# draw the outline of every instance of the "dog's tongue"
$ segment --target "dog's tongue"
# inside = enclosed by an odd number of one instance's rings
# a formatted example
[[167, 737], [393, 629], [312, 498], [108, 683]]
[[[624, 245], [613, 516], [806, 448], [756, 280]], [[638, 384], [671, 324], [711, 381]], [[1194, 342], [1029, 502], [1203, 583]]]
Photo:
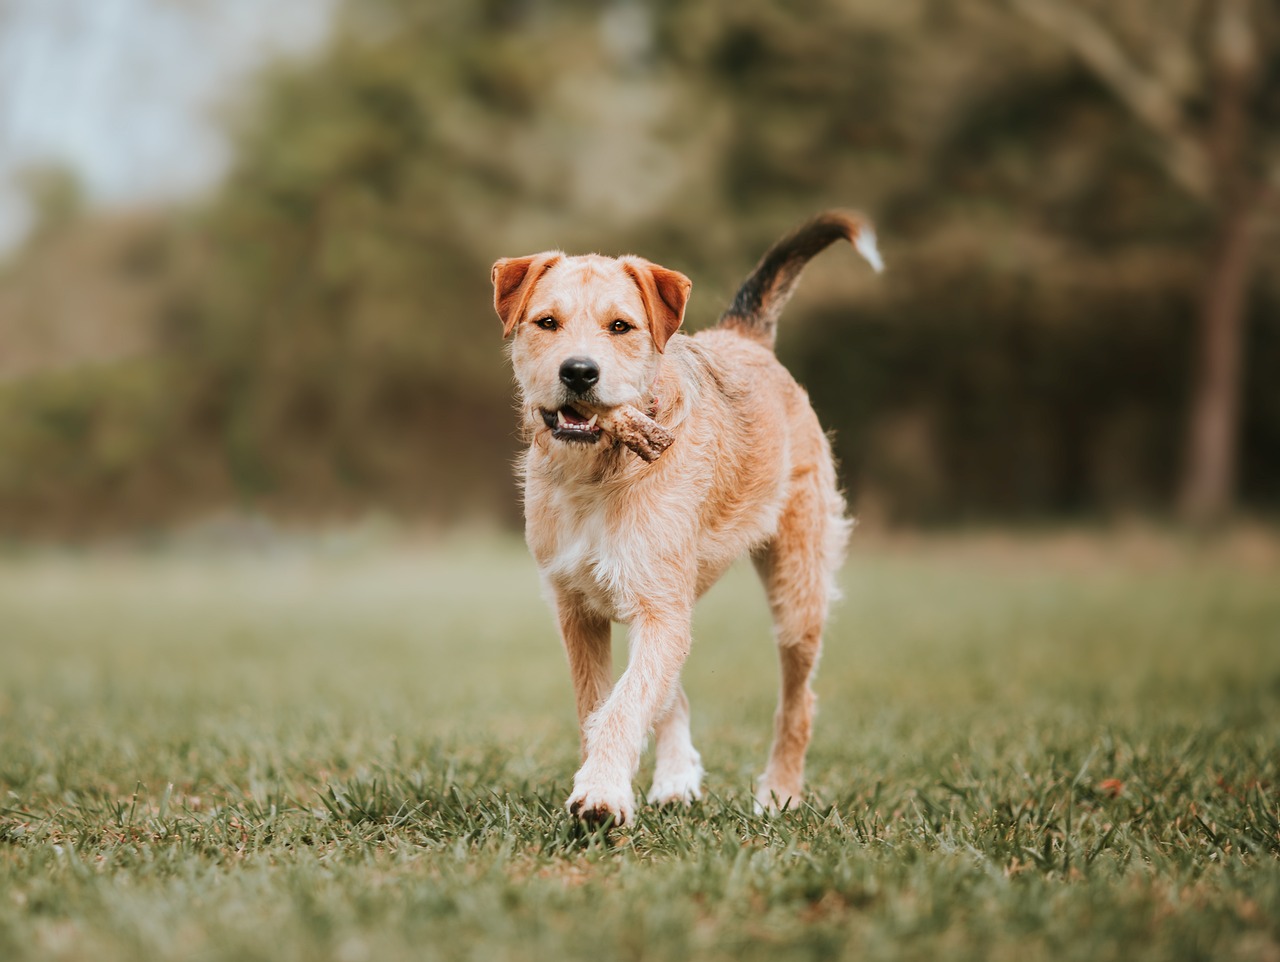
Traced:
[[568, 406], [557, 410], [556, 417], [557, 423], [561, 429], [571, 428], [576, 431], [594, 432], [600, 430], [595, 426], [599, 415], [594, 415], [589, 418], [584, 417], [579, 413]]

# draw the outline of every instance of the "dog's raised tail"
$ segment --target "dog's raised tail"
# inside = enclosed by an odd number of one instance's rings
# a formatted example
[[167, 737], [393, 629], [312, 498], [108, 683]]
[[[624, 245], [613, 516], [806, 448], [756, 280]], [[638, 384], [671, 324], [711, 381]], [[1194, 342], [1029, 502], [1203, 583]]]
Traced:
[[848, 240], [878, 273], [883, 270], [883, 262], [877, 249], [874, 229], [871, 222], [857, 212], [830, 210], [818, 215], [778, 241], [767, 251], [739, 289], [732, 303], [720, 318], [719, 326], [731, 329], [772, 349], [774, 345], [778, 319], [808, 261], [837, 240]]

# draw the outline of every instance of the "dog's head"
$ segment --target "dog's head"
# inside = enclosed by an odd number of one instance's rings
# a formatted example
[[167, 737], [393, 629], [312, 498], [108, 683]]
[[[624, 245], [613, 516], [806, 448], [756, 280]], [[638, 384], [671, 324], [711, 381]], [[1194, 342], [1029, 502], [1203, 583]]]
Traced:
[[686, 276], [637, 257], [567, 256], [558, 251], [496, 261], [492, 269], [495, 308], [511, 345], [513, 368], [525, 406], [526, 420], [531, 431], [548, 430], [557, 442], [592, 444], [601, 436], [595, 417], [601, 412], [620, 405], [647, 406], [667, 343], [681, 324], [691, 284]]

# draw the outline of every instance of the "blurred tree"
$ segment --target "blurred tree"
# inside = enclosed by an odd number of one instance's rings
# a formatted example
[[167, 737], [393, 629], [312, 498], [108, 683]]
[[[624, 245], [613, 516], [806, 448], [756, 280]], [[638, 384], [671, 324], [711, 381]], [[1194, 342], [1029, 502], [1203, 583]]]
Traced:
[[17, 172], [15, 179], [31, 209], [33, 222], [33, 235], [37, 238], [47, 237], [65, 229], [84, 213], [85, 201], [83, 187], [75, 171], [63, 164], [44, 164], [24, 168]]
[[1015, 10], [1065, 44], [1149, 135], [1169, 181], [1205, 210], [1212, 238], [1206, 261], [1196, 343], [1196, 367], [1180, 496], [1180, 508], [1186, 520], [1199, 524], [1220, 520], [1232, 506], [1237, 475], [1245, 322], [1249, 287], [1257, 269], [1257, 239], [1264, 217], [1274, 217], [1280, 177], [1280, 17], [1274, 4], [1253, 0], [1157, 0], [1108, 6], [1068, 0], [1008, 0]]
[[[831, 428], [859, 513], [908, 523], [1162, 510], [1179, 460], [1179, 412], [1189, 406], [1189, 344], [1204, 244], [1219, 207], [1194, 184], [1196, 163], [1153, 149], [1152, 128], [1056, 33], [1032, 29], [1001, 0], [966, 6], [934, 0], [706, 0], [695, 5], [671, 0], [344, 0], [330, 42], [310, 59], [274, 66], [245, 95], [235, 115], [236, 163], [222, 187], [197, 209], [135, 235], [102, 230], [94, 259], [108, 288], [147, 287], [147, 302], [92, 294], [82, 252], [98, 214], [71, 220], [0, 273], [0, 331], [44, 331], [56, 290], [91, 293], [86, 318], [132, 348], [71, 354], [58, 341], [0, 385], [0, 523], [25, 530], [166, 521], [231, 503], [308, 518], [377, 506], [449, 521], [476, 514], [515, 523], [519, 508], [509, 463], [517, 450], [510, 386], [487, 282], [493, 258], [554, 247], [647, 255], [696, 278], [689, 327], [711, 323], [761, 250], [799, 219], [830, 204], [865, 205], [881, 225], [890, 271], [878, 278], [837, 252], [815, 263], [790, 311], [779, 349]], [[1241, 447], [1242, 496], [1250, 506], [1275, 507], [1280, 489], [1280, 384], [1249, 373]], [[1262, 273], [1253, 291], [1250, 373], [1280, 365], [1280, 285]], [[1144, 33], [1179, 25], [1173, 14], [1131, 26], [1127, 6], [1099, 11], [1089, 14], [1171, 76], [1186, 68], [1155, 54]], [[1250, 127], [1257, 134], [1274, 105], [1276, 57], [1256, 67]], [[1210, 99], [1186, 93], [1183, 124], [1199, 138], [1212, 126]], [[1209, 10], [1208, 1], [1177, 0], [1171, 11]]]

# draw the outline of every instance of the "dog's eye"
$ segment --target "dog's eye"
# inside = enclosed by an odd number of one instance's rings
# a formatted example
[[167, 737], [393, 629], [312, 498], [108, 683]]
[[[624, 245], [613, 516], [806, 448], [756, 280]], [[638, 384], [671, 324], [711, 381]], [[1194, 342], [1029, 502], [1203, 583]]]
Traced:
[[609, 327], [609, 331], [616, 334], [626, 333], [632, 329], [632, 325], [626, 321], [621, 319], [617, 319], [612, 322]]
[[536, 320], [535, 323], [540, 329], [551, 331], [558, 329], [559, 325], [555, 319], [550, 317], [544, 317]]

